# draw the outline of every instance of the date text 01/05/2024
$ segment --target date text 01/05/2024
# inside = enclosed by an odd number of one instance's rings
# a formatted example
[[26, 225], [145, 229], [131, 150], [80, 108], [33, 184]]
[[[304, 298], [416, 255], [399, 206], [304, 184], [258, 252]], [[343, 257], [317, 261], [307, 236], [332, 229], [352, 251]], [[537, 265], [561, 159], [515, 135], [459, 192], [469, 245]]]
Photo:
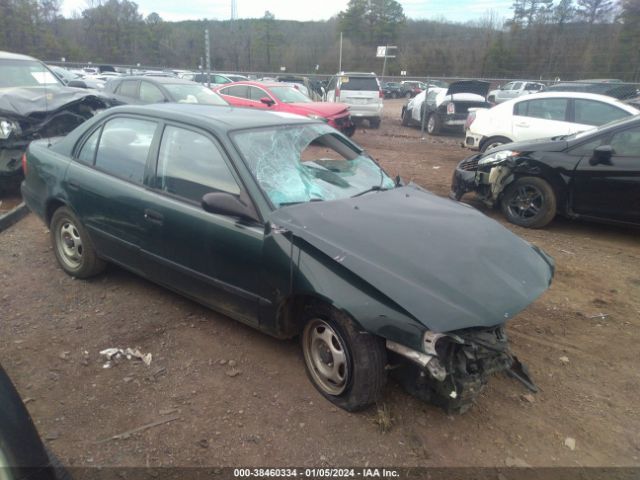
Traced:
[[399, 477], [399, 472], [393, 469], [377, 468], [362, 468], [358, 469], [350, 468], [306, 468], [302, 469], [296, 468], [236, 468], [233, 473], [235, 478], [244, 478], [257, 477], [261, 478], [268, 477], [277, 478], [292, 477], [313, 478], [394, 478]]

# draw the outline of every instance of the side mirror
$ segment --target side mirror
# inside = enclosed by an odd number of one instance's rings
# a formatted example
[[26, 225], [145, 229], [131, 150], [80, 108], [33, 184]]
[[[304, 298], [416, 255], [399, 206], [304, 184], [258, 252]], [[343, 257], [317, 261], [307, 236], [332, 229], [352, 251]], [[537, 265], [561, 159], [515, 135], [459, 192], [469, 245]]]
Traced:
[[238, 196], [222, 192], [212, 192], [204, 195], [201, 204], [203, 208], [206, 212], [239, 218], [254, 221], [259, 221], [256, 213], [252, 207], [242, 202]]
[[590, 165], [605, 164], [609, 164], [612, 157], [615, 151], [610, 145], [602, 145], [595, 148], [592, 156], [589, 161]]
[[88, 87], [84, 81], [80, 80], [72, 80], [67, 83], [67, 86], [75, 88], [80, 88], [87, 89]]
[[264, 97], [260, 99], [260, 102], [270, 107], [275, 103], [271, 98], [268, 97]]

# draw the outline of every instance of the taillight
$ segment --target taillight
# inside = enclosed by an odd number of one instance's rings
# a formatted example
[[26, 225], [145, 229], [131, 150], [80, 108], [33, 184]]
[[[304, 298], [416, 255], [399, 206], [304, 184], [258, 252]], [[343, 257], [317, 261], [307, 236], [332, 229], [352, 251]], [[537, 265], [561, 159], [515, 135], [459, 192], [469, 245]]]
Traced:
[[476, 115], [475, 111], [472, 111], [471, 113], [470, 111], [465, 122], [464, 129], [465, 131], [469, 129], [472, 124], [475, 120], [476, 119]]
[[380, 88], [379, 93], [379, 98], [384, 98], [384, 94], [382, 90]]
[[454, 103], [451, 103], [447, 104], [447, 113], [450, 114], [454, 114], [455, 112], [455, 105]]
[[335, 97], [337, 100], [340, 96], [340, 92], [341, 93], [339, 88], [336, 88], [335, 91]]
[[27, 165], [27, 157], [26, 153], [27, 152], [23, 153], [21, 160], [23, 173], [26, 178], [27, 175], [28, 168]]

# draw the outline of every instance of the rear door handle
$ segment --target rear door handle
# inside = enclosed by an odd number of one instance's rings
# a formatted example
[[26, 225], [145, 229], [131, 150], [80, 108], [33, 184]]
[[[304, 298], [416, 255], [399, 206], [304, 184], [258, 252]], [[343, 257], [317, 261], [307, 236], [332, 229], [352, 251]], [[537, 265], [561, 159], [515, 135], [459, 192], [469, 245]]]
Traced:
[[529, 124], [524, 122], [521, 122], [516, 124], [517, 127], [528, 128], [530, 125]]
[[78, 184], [72, 181], [68, 181], [67, 184], [69, 189], [74, 191], [78, 191], [80, 188]]
[[144, 218], [148, 221], [155, 224], [160, 225], [164, 224], [163, 223], [163, 216], [161, 213], [151, 209], [145, 209], [144, 212]]

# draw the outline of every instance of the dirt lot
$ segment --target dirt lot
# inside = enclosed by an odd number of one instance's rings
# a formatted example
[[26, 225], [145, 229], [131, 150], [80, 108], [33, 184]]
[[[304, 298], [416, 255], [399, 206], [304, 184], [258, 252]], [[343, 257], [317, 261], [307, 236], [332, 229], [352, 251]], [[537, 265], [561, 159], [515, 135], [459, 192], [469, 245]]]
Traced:
[[[552, 288], [508, 325], [515, 353], [528, 364], [541, 392], [531, 397], [522, 385], [504, 376], [495, 377], [472, 410], [461, 416], [450, 416], [405, 394], [395, 383], [387, 386], [384, 403], [392, 427], [386, 432], [380, 428], [378, 409], [350, 415], [325, 402], [307, 380], [297, 342], [276, 341], [115, 267], [92, 281], [73, 280], [57, 268], [46, 228], [32, 214], [0, 235], [0, 361], [17, 385], [44, 439], [65, 464], [80, 466], [103, 465], [135, 466], [188, 465], [336, 466], [341, 465], [438, 466], [500, 466], [525, 463], [534, 466], [640, 466], [640, 380], [637, 365], [640, 353], [640, 244], [637, 230], [559, 220], [543, 231], [508, 227], [544, 249], [557, 259], [557, 275]], [[393, 174], [397, 173], [445, 196], [455, 164], [467, 153], [458, 146], [460, 138], [448, 136], [420, 140], [419, 130], [399, 127], [400, 101], [388, 101], [381, 130], [358, 130], [354, 137]], [[153, 354], [151, 366], [127, 360], [105, 370], [98, 351], [113, 347], [135, 347]], [[173, 420], [119, 440], [100, 441], [156, 420]], [[563, 445], [567, 436], [576, 439], [574, 451]], [[502, 222], [497, 212], [485, 212]]]

